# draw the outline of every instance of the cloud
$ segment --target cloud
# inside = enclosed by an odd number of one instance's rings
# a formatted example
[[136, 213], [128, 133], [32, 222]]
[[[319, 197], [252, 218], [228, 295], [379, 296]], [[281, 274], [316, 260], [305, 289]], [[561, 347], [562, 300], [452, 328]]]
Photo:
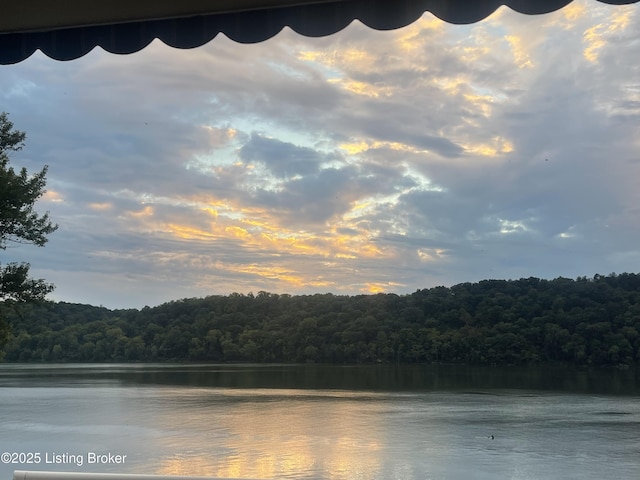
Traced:
[[35, 273], [59, 285], [54, 298], [115, 306], [139, 306], [189, 296], [255, 291], [302, 293], [329, 291], [346, 294], [381, 291], [408, 292], [418, 288], [490, 278], [577, 276], [640, 269], [635, 239], [640, 235], [639, 192], [636, 185], [640, 172], [638, 63], [633, 61], [639, 20], [637, 4], [625, 7], [593, 6], [581, 0], [553, 14], [529, 17], [502, 7], [487, 20], [470, 26], [449, 26], [426, 13], [420, 21], [398, 31], [376, 32], [357, 22], [335, 35], [316, 39], [301, 37], [287, 28], [268, 42], [243, 46], [221, 36], [199, 49], [181, 51], [156, 43], [130, 57], [113, 55], [97, 50], [74, 62], [55, 62], [37, 53], [21, 64], [1, 67], [0, 96], [16, 127], [28, 131], [27, 147], [12, 159], [34, 171], [49, 163], [49, 192], [38, 204], [61, 226], [44, 249], [13, 249], [6, 257], [31, 261]]
[[275, 176], [281, 178], [289, 178], [298, 175], [307, 175], [317, 172], [323, 160], [323, 155], [319, 152], [311, 148], [299, 147], [290, 143], [264, 137], [258, 134], [254, 133], [250, 136], [250, 140], [239, 149], [239, 158], [245, 162], [257, 162], [261, 163]]

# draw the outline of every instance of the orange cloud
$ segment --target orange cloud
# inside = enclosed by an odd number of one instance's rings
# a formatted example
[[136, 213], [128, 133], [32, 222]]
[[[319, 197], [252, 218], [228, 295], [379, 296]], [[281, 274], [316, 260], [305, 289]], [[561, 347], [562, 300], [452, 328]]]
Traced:
[[403, 284], [398, 283], [394, 282], [378, 283], [371, 282], [373, 283], [366, 283], [360, 290], [361, 292], [371, 294], [384, 293], [394, 289], [396, 287], [403, 286]]
[[606, 46], [608, 36], [617, 31], [626, 29], [630, 22], [634, 11], [630, 8], [619, 7], [614, 12], [607, 22], [600, 23], [586, 30], [583, 35], [584, 41], [586, 45], [583, 54], [586, 59], [593, 63], [597, 62], [600, 50]]
[[56, 191], [51, 190], [47, 190], [42, 197], [43, 200], [47, 202], [59, 203], [64, 201], [64, 199], [61, 193]]
[[128, 212], [128, 215], [132, 217], [150, 217], [154, 215], [154, 209], [152, 206], [148, 205], [141, 210], [137, 211]]
[[509, 44], [511, 48], [516, 64], [520, 68], [532, 68], [534, 64], [525, 48], [523, 44], [522, 38], [517, 36], [512, 35], [508, 35], [504, 38]]
[[93, 210], [101, 211], [105, 211], [111, 209], [113, 206], [113, 204], [109, 202], [104, 202], [102, 203], [93, 203], [89, 204], [89, 208]]

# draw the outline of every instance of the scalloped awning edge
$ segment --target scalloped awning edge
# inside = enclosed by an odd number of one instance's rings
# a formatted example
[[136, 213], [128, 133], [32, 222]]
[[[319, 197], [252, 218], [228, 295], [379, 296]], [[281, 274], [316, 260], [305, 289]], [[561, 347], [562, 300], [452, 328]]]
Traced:
[[[214, 4], [218, 9], [212, 13], [202, 14], [196, 6], [203, 3], [195, 0], [184, 4], [189, 10], [171, 11], [172, 18], [158, 18], [160, 11], [149, 9], [146, 20], [138, 20], [146, 15], [137, 9], [128, 16], [126, 11], [120, 11], [117, 22], [67, 28], [54, 28], [35, 31], [0, 33], [0, 64], [11, 64], [21, 62], [39, 50], [52, 59], [66, 61], [80, 58], [98, 46], [109, 52], [117, 54], [131, 54], [143, 49], [156, 38], [175, 48], [188, 49], [204, 45], [221, 33], [238, 43], [254, 43], [266, 41], [287, 26], [303, 36], [317, 37], [335, 34], [357, 19], [374, 30], [388, 30], [401, 28], [414, 22], [428, 11], [447, 23], [460, 24], [474, 23], [486, 18], [503, 4], [520, 13], [534, 15], [552, 12], [570, 4], [571, 0], [335, 0], [313, 0], [305, 2], [298, 0], [237, 0], [233, 2], [221, 0]], [[636, 3], [640, 0], [596, 0], [603, 3], [618, 5]], [[80, 15], [76, 21], [100, 23], [96, 18], [90, 20]], [[126, 2], [111, 2], [120, 8], [126, 9]], [[237, 8], [243, 7], [242, 11], [228, 11], [232, 3]], [[91, 7], [95, 2], [83, 2]], [[28, 11], [22, 11], [22, 15], [28, 15]], [[58, 24], [65, 21], [57, 19]]]

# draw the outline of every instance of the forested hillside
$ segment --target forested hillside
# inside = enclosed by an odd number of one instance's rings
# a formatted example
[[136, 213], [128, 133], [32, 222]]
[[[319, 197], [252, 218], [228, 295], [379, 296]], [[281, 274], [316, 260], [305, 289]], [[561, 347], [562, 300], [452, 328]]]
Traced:
[[450, 362], [477, 364], [518, 364], [563, 363], [583, 365], [636, 365], [640, 363], [640, 274], [612, 274], [590, 278], [544, 280], [533, 278], [514, 280], [492, 280], [419, 290], [410, 295], [380, 294], [349, 297], [324, 294], [293, 296], [260, 292], [256, 295], [235, 294], [175, 301], [152, 308], [118, 310], [68, 303], [25, 304], [16, 309], [5, 304], [0, 312], [13, 326], [3, 360], [10, 362], [233, 361], [270, 362], [383, 363]]

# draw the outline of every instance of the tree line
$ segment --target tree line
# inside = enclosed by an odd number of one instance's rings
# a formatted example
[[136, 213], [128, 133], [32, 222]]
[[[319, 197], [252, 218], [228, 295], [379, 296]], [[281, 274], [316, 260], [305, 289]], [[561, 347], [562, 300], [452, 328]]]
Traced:
[[623, 273], [604, 276], [553, 279], [488, 280], [419, 290], [409, 295], [384, 294], [349, 296], [322, 294], [294, 296], [264, 292], [177, 300], [152, 308], [116, 310], [80, 304], [44, 302], [0, 305], [0, 316], [7, 319], [12, 328], [3, 354], [6, 362], [145, 362], [154, 361], [234, 362], [406, 363], [527, 364], [561, 363], [579, 365], [640, 365], [640, 274]]

